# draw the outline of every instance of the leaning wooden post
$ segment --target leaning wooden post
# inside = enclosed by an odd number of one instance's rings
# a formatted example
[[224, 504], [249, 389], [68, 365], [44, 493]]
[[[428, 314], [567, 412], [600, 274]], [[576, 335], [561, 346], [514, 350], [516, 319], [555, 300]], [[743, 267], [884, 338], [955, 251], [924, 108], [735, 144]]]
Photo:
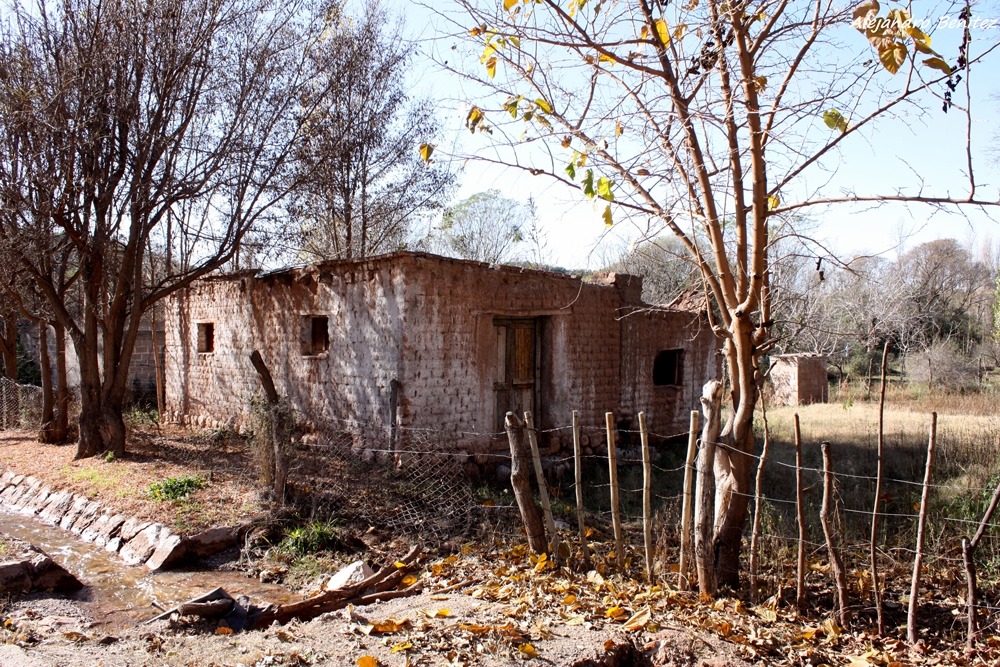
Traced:
[[645, 565], [647, 581], [653, 581], [653, 555], [651, 501], [651, 478], [652, 474], [651, 459], [645, 413], [639, 411], [638, 416], [642, 449], [643, 471], [643, 515], [644, 537]]
[[[962, 543], [963, 559], [967, 578], [968, 596], [968, 624], [967, 645], [970, 650], [974, 648], [978, 633], [978, 622], [976, 611], [977, 588], [974, 561], [974, 552], [988, 525], [1000, 500], [1000, 484], [998, 484], [990, 503], [975, 535], [970, 542], [963, 538]], [[997, 446], [1000, 448], [1000, 441]]]
[[794, 430], [796, 473], [796, 501], [798, 533], [797, 573], [796, 582], [797, 591], [796, 600], [796, 605], [799, 615], [804, 614], [806, 610], [805, 571], [805, 550], [806, 530], [805, 515], [803, 502], [802, 464], [801, 437], [799, 416], [796, 412], [794, 416]]
[[540, 456], [532, 415], [530, 411], [525, 411], [525, 419], [537, 483], [547, 529], [551, 537], [550, 552], [554, 560], [559, 561], [559, 537], [554, 523], [548, 491]]
[[606, 425], [609, 463], [611, 507], [617, 562], [620, 570], [623, 570], [625, 561], [620, 512], [617, 461], [615, 438], [614, 416], [612, 412], [606, 412]]
[[762, 414], [764, 442], [757, 469], [754, 502], [754, 512], [751, 535], [750, 556], [749, 570], [751, 601], [756, 603], [758, 598], [758, 585], [757, 578], [758, 570], [760, 523], [761, 525], [762, 493], [764, 468], [768, 457], [770, 440], [765, 401], [761, 394], [760, 401]]
[[689, 435], [684, 477], [682, 507], [678, 589], [683, 591], [689, 589], [689, 578], [688, 573], [690, 568], [688, 557], [692, 550], [692, 534], [694, 474], [694, 466], [697, 449], [699, 421], [699, 412], [693, 409], [690, 413]]
[[547, 548], [544, 529], [539, 508], [535, 503], [531, 492], [528, 455], [523, 440], [523, 426], [513, 412], [507, 412], [505, 419], [505, 427], [511, 450], [511, 482], [524, 524], [529, 546], [535, 553], [545, 553]]
[[917, 614], [917, 600], [918, 596], [923, 553], [924, 537], [930, 483], [936, 440], [937, 413], [932, 411], [931, 422], [924, 481], [922, 491], [918, 522], [916, 550], [911, 585], [907, 622], [907, 631], [908, 643], [915, 646], [918, 640], [916, 624]]
[[584, 560], [585, 568], [589, 571], [591, 565], [585, 525], [582, 478], [582, 458], [581, 431], [578, 410], [572, 410], [575, 471], [575, 483], [578, 526], [581, 548]]
[[823, 483], [823, 495], [821, 515], [821, 522], [837, 589], [837, 621], [842, 628], [846, 628], [848, 623], [847, 579], [842, 560], [839, 553], [834, 544], [832, 533], [830, 526], [833, 502], [833, 488], [834, 484], [830, 453], [830, 446], [828, 442], [821, 443], [824, 476]]
[[697, 495], [695, 505], [694, 525], [695, 529], [695, 561], [698, 577], [699, 593], [714, 597], [717, 592], [717, 580], [715, 572], [715, 552], [713, 542], [715, 487], [714, 465], [717, 440], [719, 436], [721, 409], [721, 400], [725, 385], [718, 381], [709, 381], [703, 388], [703, 393], [700, 400], [705, 419], [701, 435], [701, 445], [697, 459]]
[[273, 453], [273, 469], [271, 473], [273, 495], [276, 501], [283, 504], [288, 470], [288, 466], [284, 450], [289, 439], [287, 406], [283, 406], [278, 395], [270, 372], [258, 351], [254, 350], [250, 356], [250, 360], [260, 378], [269, 407]]
[[884, 346], [881, 364], [881, 374], [878, 427], [876, 483], [872, 520], [870, 544], [870, 558], [873, 594], [877, 615], [877, 629], [880, 636], [885, 634], [884, 611], [879, 586], [878, 567], [876, 547], [878, 531], [879, 504], [882, 492], [883, 458], [884, 446], [884, 412], [886, 389], [887, 363], [889, 342], [887, 341]]

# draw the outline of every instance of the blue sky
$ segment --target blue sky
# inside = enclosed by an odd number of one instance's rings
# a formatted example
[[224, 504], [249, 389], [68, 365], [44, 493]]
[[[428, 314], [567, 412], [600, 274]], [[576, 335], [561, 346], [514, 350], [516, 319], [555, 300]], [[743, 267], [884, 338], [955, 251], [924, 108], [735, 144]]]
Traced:
[[[823, 181], [828, 195], [841, 189], [855, 191], [858, 195], [892, 194], [899, 190], [915, 194], [923, 177], [924, 194], [962, 196], [968, 192], [965, 149], [966, 118], [958, 109], [943, 114], [939, 102], [928, 101], [924, 113], [888, 119], [851, 138], [837, 155], [825, 160], [827, 172], [813, 171], [799, 184], [802, 191]], [[618, 224], [607, 234], [598, 211], [575, 190], [537, 176], [491, 164], [469, 161], [462, 165], [461, 186], [455, 201], [492, 187], [524, 202], [531, 195], [536, 201], [548, 242], [549, 262], [570, 267], [598, 267], [639, 233], [627, 223]], [[894, 257], [903, 239], [906, 248], [934, 238], [949, 237], [979, 245], [989, 238], [1000, 243], [1000, 212], [972, 210], [949, 214], [920, 205], [889, 204], [879, 207], [841, 204], [829, 207], [809, 209], [817, 225], [815, 236], [842, 257], [861, 252], [882, 252]], [[1000, 153], [1000, 51], [972, 71], [973, 151], [978, 197], [995, 201], [1000, 199], [1000, 167], [993, 152]], [[461, 126], [470, 101], [475, 102], [481, 93], [450, 74], [439, 71], [420, 57], [411, 85], [413, 95], [439, 99], [446, 126], [439, 152], [489, 152], [486, 144]], [[453, 12], [456, 6], [449, 0], [429, 0], [423, 5], [413, 0], [397, 5], [406, 23], [406, 31], [420, 42], [421, 51], [446, 54], [455, 40], [447, 36], [453, 28], [436, 11]], [[927, 18], [932, 24], [933, 47], [954, 63], [962, 31], [939, 23], [949, 4], [914, 3], [913, 16]], [[974, 8], [976, 18], [1000, 20], [1000, 8], [993, 3], [978, 3]], [[977, 44], [998, 39], [1000, 27], [972, 31]], [[843, 38], [866, 48], [864, 38], [845, 25]], [[964, 97], [956, 95], [956, 101], [964, 105]], [[791, 202], [795, 192], [782, 198]]]

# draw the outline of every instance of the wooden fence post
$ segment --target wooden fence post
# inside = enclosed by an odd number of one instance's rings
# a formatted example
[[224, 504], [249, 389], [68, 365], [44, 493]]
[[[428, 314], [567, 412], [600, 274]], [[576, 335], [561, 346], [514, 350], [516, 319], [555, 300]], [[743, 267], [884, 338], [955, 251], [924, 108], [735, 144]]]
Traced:
[[924, 480], [923, 484], [918, 522], [916, 550], [911, 585], [907, 622], [907, 633], [908, 641], [913, 647], [918, 641], [916, 624], [917, 614], [917, 604], [923, 553], [924, 538], [929, 490], [936, 440], [937, 412], [932, 412]]
[[582, 479], [582, 452], [580, 427], [578, 410], [572, 410], [573, 436], [575, 467], [575, 480], [578, 526], [582, 552], [586, 569], [589, 571], [591, 565], [585, 525]]
[[688, 557], [692, 550], [693, 495], [694, 481], [694, 466], [697, 448], [699, 421], [699, 412], [693, 409], [690, 413], [689, 435], [684, 477], [682, 507], [678, 590], [688, 590], [690, 583], [688, 574], [690, 568]]
[[528, 435], [537, 483], [547, 529], [551, 536], [550, 552], [554, 560], [558, 562], [559, 558], [559, 537], [555, 526], [546, 482], [541, 462], [535, 429], [531, 412], [526, 410], [524, 417]]
[[[978, 633], [978, 621], [976, 611], [977, 587], [974, 560], [974, 552], [988, 525], [1000, 501], [1000, 483], [998, 485], [976, 533], [970, 542], [964, 539], [962, 541], [963, 559], [967, 578], [968, 618], [967, 646], [970, 650], [974, 648]], [[1000, 441], [997, 446], [1000, 448]]]
[[806, 529], [803, 501], [802, 464], [801, 437], [799, 416], [796, 412], [794, 416], [794, 432], [796, 471], [796, 501], [798, 533], [797, 573], [796, 582], [797, 589], [796, 602], [797, 611], [801, 616], [806, 610], [805, 571], [805, 551]]
[[700, 401], [705, 418], [701, 436], [701, 445], [697, 459], [697, 491], [694, 522], [695, 526], [695, 561], [698, 577], [699, 592], [705, 595], [715, 596], [717, 592], [717, 580], [715, 572], [715, 554], [713, 542], [715, 486], [714, 464], [721, 419], [721, 397], [725, 387], [720, 381], [711, 381], [705, 384]]
[[547, 547], [544, 528], [539, 509], [535, 503], [532, 494], [530, 484], [528, 456], [524, 446], [523, 437], [523, 426], [513, 412], [507, 412], [505, 419], [505, 428], [509, 441], [511, 453], [511, 481], [517, 503], [524, 523], [529, 546], [535, 553], [545, 553]]
[[870, 556], [873, 594], [877, 615], [877, 624], [878, 636], [885, 635], [884, 611], [879, 586], [878, 567], [876, 547], [877, 540], [879, 507], [882, 491], [883, 459], [884, 447], [884, 412], [886, 389], [888, 348], [889, 344], [887, 340], [884, 346], [881, 364], [881, 373], [877, 449], [876, 485], [874, 498], [870, 544]]
[[770, 440], [765, 401], [762, 395], [760, 400], [764, 433], [764, 441], [756, 476], [754, 503], [754, 513], [751, 536], [749, 572], [751, 601], [756, 603], [758, 598], [758, 579], [759, 540], [762, 505], [762, 493], [764, 469], [769, 453]]
[[620, 512], [616, 446], [615, 441], [615, 432], [614, 417], [612, 412], [606, 412], [606, 425], [609, 463], [611, 507], [617, 561], [620, 570], [624, 570], [625, 561]]
[[642, 449], [643, 471], [643, 516], [645, 560], [647, 581], [653, 581], [653, 550], [651, 504], [651, 459], [645, 413], [639, 411], [638, 416]]
[[823, 481], [823, 495], [821, 515], [821, 522], [828, 551], [837, 591], [837, 621], [842, 628], [846, 628], [848, 623], [847, 606], [847, 581], [843, 563], [833, 541], [832, 532], [830, 526], [832, 507], [835, 503], [833, 499], [834, 485], [829, 442], [821, 443], [824, 476]]

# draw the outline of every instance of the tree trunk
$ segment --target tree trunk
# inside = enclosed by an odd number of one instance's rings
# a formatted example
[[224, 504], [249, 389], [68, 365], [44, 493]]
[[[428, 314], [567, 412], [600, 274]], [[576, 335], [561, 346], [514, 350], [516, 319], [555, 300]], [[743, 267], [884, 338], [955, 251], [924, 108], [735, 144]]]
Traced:
[[285, 454], [285, 450], [289, 441], [288, 416], [287, 410], [276, 391], [271, 374], [258, 350], [254, 350], [249, 358], [260, 378], [270, 410], [272, 443], [273, 449], [273, 485], [272, 490], [275, 501], [283, 503], [288, 470], [288, 465]]
[[717, 584], [736, 590], [739, 586], [739, 563], [743, 531], [749, 504], [754, 458], [755, 441], [753, 431], [754, 410], [759, 394], [760, 372], [757, 368], [757, 350], [752, 341], [752, 324], [747, 316], [734, 318], [733, 333], [724, 346], [726, 362], [733, 385], [730, 390], [734, 411], [719, 437], [719, 444], [715, 452], [715, 517], [714, 544]]
[[44, 321], [38, 321], [40, 369], [42, 388], [42, 409], [40, 429], [37, 438], [40, 443], [51, 443], [57, 441], [52, 438], [55, 425], [54, 414], [54, 399], [50, 359], [48, 348], [48, 324]]
[[56, 401], [54, 423], [52, 431], [53, 442], [61, 443], [66, 441], [68, 436], [69, 411], [70, 407], [70, 396], [68, 384], [66, 356], [66, 344], [65, 329], [61, 323], [56, 322], [54, 326], [56, 357]]
[[20, 396], [17, 386], [17, 355], [16, 350], [17, 338], [16, 323], [17, 317], [7, 312], [3, 319], [4, 326], [2, 335], [3, 339], [0, 349], [2, 349], [4, 365], [4, 377], [16, 384], [6, 387], [1, 407], [4, 411], [3, 420], [8, 428], [20, 428]]

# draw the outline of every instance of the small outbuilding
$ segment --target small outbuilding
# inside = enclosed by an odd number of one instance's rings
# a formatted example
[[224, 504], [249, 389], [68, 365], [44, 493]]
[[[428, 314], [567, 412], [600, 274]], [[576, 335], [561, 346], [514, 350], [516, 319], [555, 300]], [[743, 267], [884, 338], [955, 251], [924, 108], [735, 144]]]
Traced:
[[797, 354], [772, 355], [769, 375], [774, 391], [774, 402], [778, 405], [788, 405], [795, 406], [816, 403], [826, 403], [828, 399], [827, 356], [813, 353], [800, 353]]
[[642, 279], [628, 274], [597, 274], [588, 281], [555, 272], [491, 265], [410, 251], [359, 260], [329, 261], [305, 267], [266, 272], [246, 271], [204, 278], [171, 296], [165, 306], [167, 419], [183, 423], [240, 426], [248, 422], [252, 398], [261, 388], [248, 357], [259, 349], [278, 389], [305, 421], [304, 430], [332, 424], [376, 434], [398, 445], [410, 433], [434, 432], [482, 465], [492, 449], [504, 449], [504, 413], [532, 411], [547, 453], [572, 450], [572, 411], [576, 409], [594, 450], [602, 444], [606, 412], [613, 412], [619, 429], [638, 428], [637, 412], [645, 411], [650, 430], [661, 437], [685, 432], [690, 409], [696, 409], [703, 384], [719, 376], [718, 343], [702, 310], [652, 306], [641, 301]]

